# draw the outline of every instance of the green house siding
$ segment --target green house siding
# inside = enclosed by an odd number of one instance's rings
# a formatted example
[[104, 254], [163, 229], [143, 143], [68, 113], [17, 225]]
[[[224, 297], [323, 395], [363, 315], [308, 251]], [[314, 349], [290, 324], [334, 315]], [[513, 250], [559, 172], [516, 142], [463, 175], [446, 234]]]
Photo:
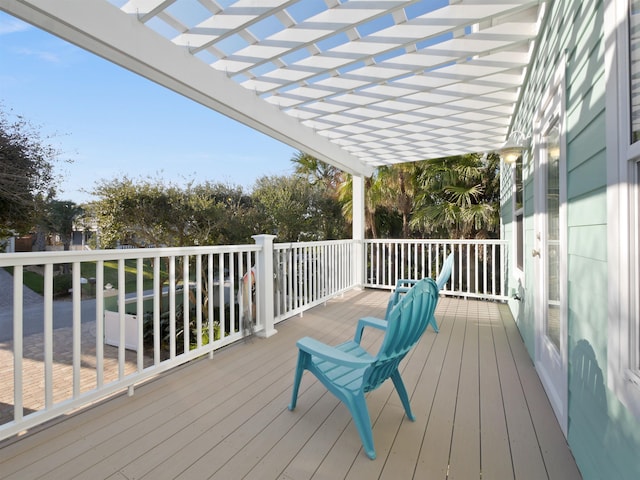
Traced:
[[[585, 479], [607, 478], [640, 479], [640, 422], [630, 414], [607, 387], [608, 298], [607, 231], [607, 182], [604, 49], [603, 28], [604, 4], [596, 0], [564, 0], [551, 3], [514, 122], [514, 129], [532, 134], [543, 98], [563, 61], [566, 86], [565, 97], [566, 157], [567, 177], [566, 192], [567, 286], [569, 387], [567, 440]], [[535, 245], [534, 205], [535, 177], [532, 151], [524, 158], [524, 246], [525, 256], [524, 285], [520, 294], [522, 300], [509, 302], [530, 355], [535, 359], [535, 331], [534, 310], [535, 290], [534, 261], [531, 252]], [[511, 206], [502, 210], [504, 225], [513, 228]], [[509, 278], [510, 291], [519, 287], [513, 269]], [[510, 200], [504, 195], [506, 205]]]

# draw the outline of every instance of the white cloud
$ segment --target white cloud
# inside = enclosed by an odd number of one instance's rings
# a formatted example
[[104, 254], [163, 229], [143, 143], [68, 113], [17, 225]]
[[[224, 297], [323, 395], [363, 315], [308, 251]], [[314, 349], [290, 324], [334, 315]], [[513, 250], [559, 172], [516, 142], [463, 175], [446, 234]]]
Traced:
[[0, 35], [4, 35], [19, 32], [25, 31], [31, 28], [30, 25], [15, 18], [9, 17], [0, 17]]
[[53, 63], [59, 63], [61, 59], [57, 54], [50, 51], [29, 49], [31, 48], [20, 47], [20, 48], [13, 49], [13, 52], [20, 55], [29, 56], [33, 56], [38, 58], [46, 62]]

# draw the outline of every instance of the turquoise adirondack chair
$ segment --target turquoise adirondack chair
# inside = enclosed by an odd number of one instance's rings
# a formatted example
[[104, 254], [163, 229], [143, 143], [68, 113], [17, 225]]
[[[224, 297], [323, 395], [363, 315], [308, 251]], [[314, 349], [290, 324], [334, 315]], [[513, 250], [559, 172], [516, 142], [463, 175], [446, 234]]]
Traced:
[[[400, 297], [408, 291], [418, 280], [408, 279], [399, 279], [396, 284], [394, 291], [391, 295], [388, 302], [385, 318], [388, 318], [393, 307], [397, 304]], [[446, 259], [438, 276], [436, 282], [439, 291], [441, 290], [449, 279], [452, 271], [454, 259], [454, 254], [450, 253]], [[432, 315], [429, 323], [437, 334], [439, 330], [434, 314]]]
[[[361, 318], [358, 322], [354, 339], [333, 347], [309, 337], [304, 337], [297, 342], [299, 353], [289, 410], [295, 410], [299, 387], [304, 370], [308, 370], [318, 378], [325, 386], [332, 393], [347, 406], [353, 418], [367, 456], [372, 459], [376, 458], [371, 424], [365, 398], [366, 393], [379, 387], [384, 381], [391, 378], [409, 419], [416, 420], [410, 408], [409, 398], [398, 369], [399, 364], [425, 331], [437, 303], [438, 289], [434, 279], [423, 279], [416, 283], [400, 300], [387, 320], [370, 317]], [[377, 354], [373, 355], [360, 346], [362, 336], [365, 326], [385, 330], [384, 338]]]

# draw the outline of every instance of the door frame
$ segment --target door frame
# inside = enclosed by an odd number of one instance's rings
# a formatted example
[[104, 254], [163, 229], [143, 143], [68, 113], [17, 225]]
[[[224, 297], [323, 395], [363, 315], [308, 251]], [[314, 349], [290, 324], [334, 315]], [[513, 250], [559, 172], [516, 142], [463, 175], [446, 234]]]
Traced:
[[[568, 329], [567, 234], [567, 184], [565, 72], [566, 59], [563, 54], [556, 70], [553, 81], [543, 96], [536, 118], [534, 133], [534, 245], [532, 253], [534, 266], [534, 286], [535, 366], [565, 437], [568, 429]], [[546, 132], [556, 118], [559, 129], [560, 157], [559, 164], [559, 279], [560, 350], [547, 338], [545, 329], [546, 319], [548, 286], [546, 280], [547, 271], [543, 256], [546, 249], [547, 221], [545, 200], [547, 179], [546, 157], [547, 153], [543, 140]]]

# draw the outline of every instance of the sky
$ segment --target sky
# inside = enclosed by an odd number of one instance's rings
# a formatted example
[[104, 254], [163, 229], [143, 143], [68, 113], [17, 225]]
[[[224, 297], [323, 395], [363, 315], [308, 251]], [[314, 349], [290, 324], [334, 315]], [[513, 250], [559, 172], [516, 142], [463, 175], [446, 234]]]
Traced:
[[39, 132], [44, 144], [52, 146], [61, 153], [55, 169], [61, 179], [58, 189], [58, 199], [83, 203], [93, 199], [90, 192], [98, 182], [126, 176], [133, 179], [151, 178], [182, 185], [191, 180], [197, 182], [212, 181], [242, 187], [248, 193], [257, 179], [266, 175], [290, 175], [294, 170], [290, 159], [297, 153], [295, 149], [213, 111], [0, 11], [0, 109], [11, 115], [21, 115]]

